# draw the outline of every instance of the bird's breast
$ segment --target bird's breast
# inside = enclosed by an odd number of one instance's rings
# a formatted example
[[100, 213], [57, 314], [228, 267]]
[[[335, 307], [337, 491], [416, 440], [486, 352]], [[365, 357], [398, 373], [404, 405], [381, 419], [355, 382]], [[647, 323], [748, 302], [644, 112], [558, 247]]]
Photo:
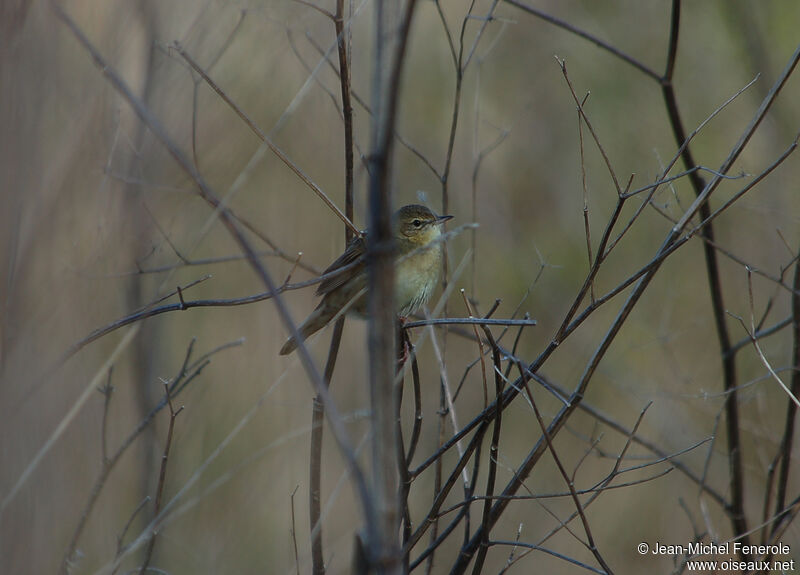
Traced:
[[404, 258], [399, 258], [395, 272], [395, 289], [396, 307], [399, 314], [403, 316], [408, 316], [427, 302], [435, 289], [441, 265], [442, 252], [441, 246], [437, 245]]

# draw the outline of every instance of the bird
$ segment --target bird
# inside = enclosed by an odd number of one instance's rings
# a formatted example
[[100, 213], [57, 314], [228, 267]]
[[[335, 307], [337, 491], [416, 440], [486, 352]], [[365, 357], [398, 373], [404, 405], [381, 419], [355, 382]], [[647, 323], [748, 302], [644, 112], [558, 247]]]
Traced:
[[[396, 245], [395, 268], [395, 310], [401, 318], [407, 317], [427, 302], [434, 290], [438, 280], [442, 257], [441, 233], [443, 223], [451, 219], [451, 215], [439, 216], [427, 207], [419, 204], [411, 204], [402, 207], [394, 213], [392, 220], [394, 240]], [[340, 274], [324, 279], [317, 288], [316, 295], [322, 298], [318, 305], [298, 328], [299, 337], [304, 340], [324, 327], [341, 311], [366, 317], [368, 299], [366, 294], [368, 282], [366, 260], [366, 233], [349, 241], [343, 254], [336, 259], [322, 274], [327, 275], [339, 270], [344, 270]], [[280, 355], [288, 355], [297, 348], [298, 342], [292, 335], [280, 349]]]

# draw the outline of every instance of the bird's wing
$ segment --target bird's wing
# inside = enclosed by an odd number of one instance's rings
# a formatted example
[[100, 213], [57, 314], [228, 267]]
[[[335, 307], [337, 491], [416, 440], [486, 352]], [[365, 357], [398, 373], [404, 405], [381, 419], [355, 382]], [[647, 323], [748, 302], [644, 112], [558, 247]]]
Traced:
[[342, 273], [321, 282], [316, 291], [317, 296], [323, 296], [335, 290], [351, 279], [365, 272], [366, 234], [359, 237], [354, 237], [348, 244], [343, 254], [332, 263], [323, 273], [324, 275], [351, 264], [355, 264], [352, 268]]

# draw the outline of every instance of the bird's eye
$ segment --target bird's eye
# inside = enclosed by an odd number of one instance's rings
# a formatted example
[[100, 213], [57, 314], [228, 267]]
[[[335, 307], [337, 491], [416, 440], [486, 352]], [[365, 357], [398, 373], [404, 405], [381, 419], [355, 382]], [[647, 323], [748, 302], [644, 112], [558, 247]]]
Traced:
[[413, 227], [419, 227], [423, 224], [422, 223], [419, 219], [416, 219], [411, 223], [415, 226]]

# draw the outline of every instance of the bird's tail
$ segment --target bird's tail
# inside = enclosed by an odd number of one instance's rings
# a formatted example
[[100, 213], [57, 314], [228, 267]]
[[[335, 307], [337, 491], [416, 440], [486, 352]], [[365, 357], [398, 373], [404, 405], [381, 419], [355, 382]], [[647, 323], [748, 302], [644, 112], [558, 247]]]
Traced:
[[[326, 325], [334, 315], [328, 307], [321, 303], [309, 316], [298, 329], [301, 341], [303, 341]], [[298, 347], [298, 342], [294, 337], [290, 337], [283, 346], [280, 351], [280, 355], [287, 355], [293, 352]]]

